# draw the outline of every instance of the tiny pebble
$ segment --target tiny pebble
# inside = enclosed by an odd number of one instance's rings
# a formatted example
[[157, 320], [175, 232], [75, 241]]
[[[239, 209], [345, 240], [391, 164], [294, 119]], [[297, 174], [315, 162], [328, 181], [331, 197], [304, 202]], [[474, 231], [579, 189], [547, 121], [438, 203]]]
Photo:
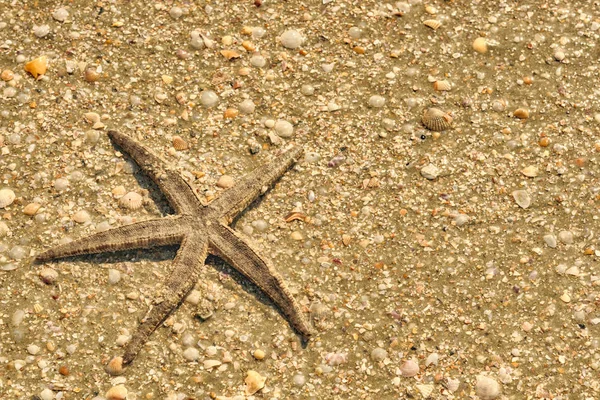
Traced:
[[41, 391], [39, 396], [41, 400], [52, 400], [55, 398], [54, 393], [51, 389], [47, 388]]
[[280, 38], [281, 44], [285, 47], [289, 49], [295, 49], [301, 46], [303, 39], [300, 33], [296, 30], [287, 30], [282, 34]]
[[558, 233], [558, 238], [562, 243], [567, 244], [572, 244], [574, 239], [573, 237], [573, 233], [569, 231], [562, 231]]
[[495, 380], [491, 378], [485, 376], [479, 375], [476, 382], [475, 389], [476, 394], [483, 400], [492, 400], [497, 398], [500, 396], [501, 390], [500, 384]]
[[286, 138], [290, 138], [293, 134], [294, 129], [293, 125], [289, 122], [284, 120], [277, 120], [274, 127], [279, 137]]
[[227, 175], [222, 175], [218, 180], [216, 185], [221, 188], [225, 189], [233, 187], [235, 184], [234, 180], [231, 176]]
[[370, 107], [376, 108], [380, 108], [384, 106], [386, 101], [387, 100], [383, 97], [378, 95], [374, 95], [370, 97], [368, 102]]
[[34, 344], [30, 344], [27, 348], [28, 353], [32, 355], [34, 355], [38, 354], [41, 349], [40, 347]]
[[128, 392], [124, 385], [116, 385], [110, 389], [106, 392], [105, 396], [107, 400], [126, 400]]
[[52, 16], [56, 21], [61, 22], [65, 22], [69, 15], [68, 11], [65, 8], [61, 7], [54, 11], [54, 12], [52, 15]]
[[200, 355], [199, 351], [197, 348], [193, 347], [188, 347], [185, 351], [184, 349], [183, 355], [184, 359], [191, 362], [196, 361], [197, 361]]
[[388, 352], [384, 349], [379, 347], [374, 349], [373, 349], [371, 353], [371, 358], [375, 361], [383, 361], [388, 356]]
[[206, 90], [207, 91], [203, 91], [200, 98], [200, 101], [204, 107], [210, 108], [213, 107], [217, 105], [219, 101], [219, 97], [214, 91]]
[[517, 190], [512, 192], [512, 195], [515, 201], [521, 208], [525, 209], [529, 207], [531, 203], [531, 199], [528, 192], [525, 190]]
[[249, 99], [246, 99], [239, 104], [239, 109], [241, 113], [246, 114], [250, 114], [254, 112], [256, 107], [253, 101]]
[[439, 176], [440, 172], [438, 168], [434, 165], [433, 164], [429, 164], [422, 168], [420, 172], [423, 177], [429, 180], [434, 180]]
[[108, 282], [113, 285], [117, 283], [121, 280], [121, 274], [119, 270], [115, 269], [109, 269], [108, 272]]
[[258, 360], [263, 360], [265, 356], [265, 352], [264, 351], [260, 349], [256, 349], [253, 353], [253, 357]]
[[41, 269], [39, 274], [42, 281], [48, 285], [52, 284], [56, 281], [58, 277], [58, 273], [57, 271], [53, 269], [48, 267], [45, 267]]

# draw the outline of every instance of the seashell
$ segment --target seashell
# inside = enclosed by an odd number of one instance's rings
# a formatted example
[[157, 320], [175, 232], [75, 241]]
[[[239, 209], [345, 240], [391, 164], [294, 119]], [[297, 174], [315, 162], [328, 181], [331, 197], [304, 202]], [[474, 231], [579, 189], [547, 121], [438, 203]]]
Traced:
[[124, 372], [123, 365], [123, 358], [121, 357], [115, 357], [110, 360], [108, 364], [106, 365], [105, 370], [108, 374], [112, 376], [116, 376], [120, 375]]
[[477, 37], [473, 42], [472, 46], [475, 51], [481, 54], [486, 53], [488, 49], [486, 39], [482, 37]]
[[428, 108], [423, 114], [422, 121], [423, 125], [430, 130], [435, 131], [443, 131], [450, 128], [452, 124], [453, 118], [447, 113], [439, 109], [435, 108]]
[[228, 60], [237, 59], [235, 58], [240, 58], [241, 54], [234, 50], [223, 50], [219, 52]]
[[91, 83], [99, 80], [101, 76], [101, 74], [97, 71], [96, 67], [89, 67], [85, 69], [84, 74], [84, 80]]
[[307, 220], [307, 216], [301, 212], [293, 211], [288, 214], [284, 218], [287, 223], [297, 220], [305, 221]]
[[256, 50], [256, 46], [250, 41], [244, 41], [243, 40], [242, 45], [246, 51], [253, 52]]
[[40, 208], [42, 206], [38, 203], [37, 203], [33, 202], [35, 203], [30, 203], [24, 207], [23, 212], [25, 215], [32, 216], [36, 214]]
[[4, 208], [8, 206], [13, 203], [16, 197], [14, 192], [10, 189], [6, 188], [4, 188], [0, 190], [0, 208]]
[[507, 106], [507, 104], [506, 100], [502, 99], [495, 99], [492, 103], [491, 107], [494, 111], [499, 112], [501, 112], [505, 110]]
[[114, 188], [113, 187], [112, 193], [115, 198], [119, 198], [125, 195], [127, 192], [124, 186], [121, 185]]
[[245, 391], [246, 395], [252, 395], [259, 391], [265, 386], [266, 378], [262, 376], [257, 372], [252, 370], [249, 370], [245, 379], [246, 387]]
[[48, 64], [46, 56], [42, 56], [30, 61], [24, 65], [24, 70], [29, 73], [35, 78], [46, 73]]
[[428, 27], [434, 30], [437, 30], [442, 24], [439, 20], [435, 20], [431, 19], [433, 20], [427, 20], [423, 21], [423, 24]]
[[0, 78], [4, 81], [12, 81], [10, 80], [14, 79], [14, 72], [8, 69], [5, 70], [4, 69], [0, 75]]
[[235, 118], [239, 113], [239, 111], [237, 109], [233, 108], [227, 108], [224, 112], [223, 116], [225, 117], [223, 118], [230, 119]]
[[495, 380], [491, 378], [481, 375], [477, 375], [477, 381], [475, 387], [475, 391], [478, 396], [483, 400], [492, 400], [497, 398], [500, 396], [501, 390], [500, 384]]
[[127, 398], [128, 392], [124, 385], [116, 385], [110, 389], [106, 392], [105, 396], [107, 400], [124, 400]]
[[529, 117], [529, 112], [527, 109], [519, 108], [513, 112], [513, 116], [520, 119], [528, 119]]
[[441, 80], [443, 81], [435, 81], [433, 84], [434, 90], [439, 91], [447, 91], [451, 90], [452, 86], [450, 82], [446, 80]]
[[123, 207], [132, 210], [136, 210], [140, 208], [143, 204], [143, 200], [142, 196], [138, 193], [134, 192], [129, 192], [119, 199], [119, 204]]
[[512, 195], [515, 201], [521, 208], [525, 209], [529, 207], [531, 203], [531, 199], [527, 191], [525, 190], [517, 190], [512, 192]]
[[88, 123], [90, 123], [94, 124], [100, 122], [100, 116], [98, 113], [92, 112], [88, 112], [84, 114], [84, 117]]
[[434, 385], [432, 384], [417, 384], [416, 387], [417, 389], [421, 394], [424, 399], [429, 398], [429, 397], [432, 393], [434, 389]]
[[328, 353], [325, 357], [325, 359], [326, 363], [330, 366], [334, 366], [342, 364], [347, 362], [347, 353]]
[[84, 210], [80, 210], [74, 214], [72, 218], [75, 222], [80, 223], [85, 223], [90, 221], [91, 219], [89, 213]]
[[528, 177], [535, 177], [539, 175], [538, 168], [535, 166], [530, 166], [523, 168], [521, 171], [522, 174]]
[[186, 150], [190, 147], [189, 146], [187, 142], [182, 138], [179, 136], [174, 136], [172, 140], [172, 144], [175, 149], [179, 151]]
[[460, 385], [460, 381], [458, 379], [454, 379], [449, 377], [447, 378], [447, 382], [444, 386], [449, 390], [447, 391], [453, 392], [457, 391]]
[[414, 360], [410, 359], [412, 360], [407, 360], [400, 368], [400, 370], [403, 376], [407, 377], [411, 377], [416, 376], [419, 372], [419, 367], [417, 363]]

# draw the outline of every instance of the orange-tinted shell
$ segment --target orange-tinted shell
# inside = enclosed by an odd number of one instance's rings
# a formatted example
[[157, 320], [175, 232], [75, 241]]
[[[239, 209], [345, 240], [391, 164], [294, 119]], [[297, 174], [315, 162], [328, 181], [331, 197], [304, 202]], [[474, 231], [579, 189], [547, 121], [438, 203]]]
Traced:
[[183, 150], [187, 150], [189, 147], [188, 143], [182, 138], [179, 136], [174, 136], [172, 140], [173, 147], [177, 150], [179, 151]]
[[41, 56], [25, 64], [24, 69], [25, 71], [30, 73], [35, 79], [40, 75], [46, 74], [48, 64], [46, 56]]

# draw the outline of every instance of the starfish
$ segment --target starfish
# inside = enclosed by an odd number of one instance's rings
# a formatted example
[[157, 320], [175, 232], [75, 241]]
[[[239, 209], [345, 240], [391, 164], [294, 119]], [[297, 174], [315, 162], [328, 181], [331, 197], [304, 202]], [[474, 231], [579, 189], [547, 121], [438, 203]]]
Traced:
[[183, 301], [197, 281], [209, 253], [220, 257], [257, 286], [278, 306], [293, 328], [305, 338], [309, 338], [312, 332], [299, 307], [282, 279], [268, 259], [260, 255], [243, 236], [227, 225], [270, 186], [274, 184], [301, 155], [303, 151], [300, 147], [293, 147], [273, 161], [256, 169], [207, 205], [203, 204], [192, 188], [182, 176], [146, 148], [128, 136], [114, 131], [109, 131], [108, 136], [139, 165], [141, 169], [157, 184], [176, 214], [118, 227], [51, 248], [35, 257], [40, 262], [73, 256], [179, 244], [172, 270], [165, 283], [160, 295], [127, 344], [122, 357], [114, 357], [106, 369], [115, 374], [122, 373], [122, 367], [132, 362], [150, 336]]

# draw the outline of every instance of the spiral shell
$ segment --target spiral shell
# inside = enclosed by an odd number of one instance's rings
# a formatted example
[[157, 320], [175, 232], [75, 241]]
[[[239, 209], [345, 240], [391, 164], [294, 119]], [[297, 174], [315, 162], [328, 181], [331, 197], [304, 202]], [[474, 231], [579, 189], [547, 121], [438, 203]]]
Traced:
[[442, 24], [441, 22], [437, 20], [431, 19], [432, 20], [427, 20], [423, 21], [423, 24], [428, 27], [434, 30], [437, 30]]
[[424, 111], [422, 118], [422, 122], [425, 127], [430, 130], [435, 131], [443, 131], [450, 128], [452, 124], [453, 118], [447, 113], [439, 109], [435, 108], [429, 108]]
[[437, 91], [447, 91], [451, 90], [452, 86], [450, 82], [446, 80], [443, 80], [439, 81], [435, 81], [433, 84], [434, 89]]
[[141, 195], [135, 192], [129, 192], [119, 199], [119, 202], [122, 207], [133, 210], [139, 209], [142, 205], [143, 203], [143, 199]]

